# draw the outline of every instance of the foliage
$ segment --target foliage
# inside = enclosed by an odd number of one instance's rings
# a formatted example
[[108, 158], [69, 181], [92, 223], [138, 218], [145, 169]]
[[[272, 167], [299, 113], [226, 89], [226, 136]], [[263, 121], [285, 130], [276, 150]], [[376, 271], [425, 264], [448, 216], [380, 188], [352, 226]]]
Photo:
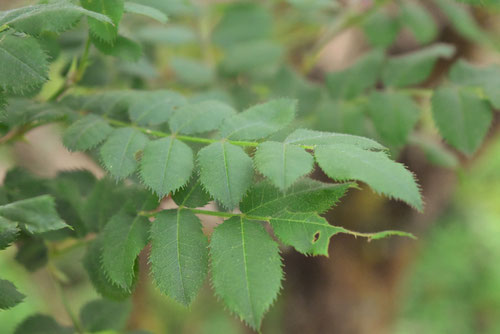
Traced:
[[[402, 231], [359, 233], [331, 224], [321, 215], [332, 208], [358, 181], [369, 185], [374, 192], [402, 201], [421, 212], [425, 206], [414, 174], [393, 158], [407, 144], [420, 146], [433, 162], [455, 167], [457, 158], [448, 149], [422, 137], [435, 129], [422, 114], [420, 97], [429, 100], [435, 125], [443, 139], [457, 150], [471, 156], [481, 145], [492, 122], [493, 109], [500, 105], [498, 66], [483, 68], [458, 60], [449, 71], [449, 82], [434, 89], [422, 88], [439, 60], [452, 61], [457, 51], [453, 45], [434, 42], [439, 29], [427, 11], [415, 2], [405, 1], [396, 16], [380, 0], [369, 10], [347, 17], [310, 4], [310, 11], [300, 11], [298, 1], [280, 1], [267, 5], [249, 2], [202, 7], [190, 3], [179, 7], [164, 1], [82, 0], [56, 0], [0, 13], [0, 144], [9, 147], [30, 130], [44, 124], [60, 122], [66, 126], [61, 140], [69, 151], [85, 151], [103, 166], [109, 175], [97, 181], [92, 174], [78, 171], [60, 173], [53, 179], [40, 179], [19, 168], [9, 170], [0, 193], [0, 250], [16, 243], [19, 249], [16, 259], [29, 270], [41, 268], [63, 247], [65, 252], [82, 244], [87, 249], [82, 262], [94, 287], [105, 299], [89, 302], [72, 321], [76, 332], [122, 331], [131, 308], [129, 299], [140, 276], [139, 255], [150, 243], [149, 263], [152, 278], [160, 291], [187, 307], [192, 303], [209, 273], [214, 292], [230, 311], [258, 331], [264, 315], [279, 294], [284, 276], [279, 241], [306, 255], [328, 255], [330, 237], [340, 233], [375, 239], [395, 235], [413, 237]], [[326, 73], [325, 85], [310, 81], [309, 74], [332, 31], [338, 34], [337, 25], [322, 29], [333, 17], [341, 21], [341, 30], [359, 23], [373, 48], [344, 70]], [[464, 6], [447, 0], [439, 0], [438, 5], [459, 34], [489, 47], [495, 43], [477, 24]], [[312, 44], [321, 29], [326, 32], [311, 53], [300, 54], [300, 67], [286, 61], [304, 44], [287, 36], [304, 22], [312, 22], [302, 38]], [[34, 315], [20, 324], [17, 331], [34, 330], [61, 333], [72, 332], [47, 315]], [[389, 48], [406, 26], [423, 47], [403, 54], [393, 54]], [[11, 282], [0, 279], [0, 307], [9, 309], [25, 297]], [[207, 239], [199, 213], [226, 218]], [[274, 9], [298, 14], [299, 21], [284, 19], [282, 27], [274, 27]], [[48, 267], [57, 282], [63, 280], [51, 263]], [[167, 210], [161, 204], [171, 198], [176, 205]], [[321, 169], [331, 180], [316, 180]], [[167, 61], [166, 71], [154, 67]], [[211, 210], [201, 209], [212, 201]], [[175, 24], [163, 26], [169, 19]]]

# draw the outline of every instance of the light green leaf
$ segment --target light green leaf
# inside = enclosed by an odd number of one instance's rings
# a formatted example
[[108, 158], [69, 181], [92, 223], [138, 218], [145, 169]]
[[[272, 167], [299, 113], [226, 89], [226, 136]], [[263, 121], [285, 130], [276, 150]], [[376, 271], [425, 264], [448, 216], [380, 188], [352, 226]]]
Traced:
[[326, 84], [330, 95], [334, 98], [338, 98], [351, 99], [361, 94], [368, 89], [374, 87], [379, 76], [384, 59], [384, 52], [379, 49], [370, 52], [359, 59], [350, 67], [344, 70], [336, 72], [328, 73], [326, 79]]
[[69, 226], [65, 222], [60, 219], [55, 208], [54, 198], [48, 195], [43, 195], [36, 197], [18, 201], [0, 206], [0, 216], [6, 219], [21, 224], [29, 233], [41, 233], [64, 228]]
[[495, 109], [500, 109], [500, 66], [496, 65], [492, 65], [485, 67], [481, 67], [470, 64], [463, 60], [460, 60], [454, 64], [449, 73], [450, 79], [455, 83], [468, 86], [480, 87]]
[[140, 216], [134, 217], [124, 212], [120, 212], [112, 217], [103, 230], [102, 235], [102, 266], [110, 280], [121, 288], [129, 290], [132, 286], [134, 279], [134, 268], [137, 257], [142, 249], [148, 244], [148, 234], [150, 223], [146, 217]]
[[[83, 265], [88, 275], [93, 286], [98, 293], [104, 297], [114, 300], [122, 300], [128, 298], [132, 293], [131, 289], [124, 289], [112, 283], [103, 269], [101, 263], [103, 243], [102, 242], [102, 238], [98, 237], [93, 242], [89, 244], [83, 260]], [[135, 273], [134, 278], [138, 277]]]
[[431, 15], [427, 11], [419, 2], [415, 1], [409, 1], [401, 4], [401, 22], [409, 28], [417, 41], [424, 44], [433, 41], [436, 37], [438, 32], [438, 28], [436, 23]]
[[39, 86], [48, 80], [48, 65], [47, 56], [35, 38], [28, 36], [19, 36], [8, 33], [4, 33], [0, 35], [0, 89], [7, 91], [21, 92], [29, 88]]
[[132, 121], [140, 125], [157, 125], [166, 122], [178, 108], [186, 103], [186, 100], [183, 96], [176, 92], [164, 90], [159, 90], [157, 91], [153, 91], [135, 92], [133, 102], [130, 106], [129, 110], [129, 114]]
[[20, 231], [16, 223], [14, 223], [4, 218], [0, 217], [0, 250], [6, 249], [8, 247], [16, 240]]
[[473, 16], [464, 5], [457, 2], [453, 0], [436, 0], [435, 2], [442, 12], [447, 16], [451, 23], [458, 33], [473, 42], [481, 42], [483, 43], [488, 41], [488, 37], [481, 29], [478, 24], [475, 20]]
[[74, 328], [64, 327], [57, 323], [52, 317], [45, 315], [39, 314], [35, 314], [23, 320], [17, 327], [14, 334], [69, 334], [75, 333], [73, 329]]
[[191, 176], [194, 165], [193, 160], [193, 153], [190, 147], [184, 143], [174, 138], [168, 137], [149, 142], [146, 146], [142, 157], [140, 173], [144, 184], [157, 194], [161, 198], [185, 185]]
[[315, 213], [294, 213], [285, 211], [270, 220], [270, 223], [275, 233], [284, 244], [292, 246], [298, 251], [304, 254], [321, 255], [328, 256], [328, 251], [329, 241], [332, 236], [343, 231], [343, 228], [330, 225], [324, 218]]
[[106, 139], [112, 131], [112, 129], [106, 121], [100, 117], [90, 114], [77, 121], [67, 128], [63, 134], [62, 140], [65, 147], [71, 151], [83, 151], [88, 150], [96, 146]]
[[401, 26], [399, 21], [397, 18], [382, 10], [377, 10], [364, 22], [363, 27], [365, 35], [370, 43], [375, 46], [382, 47], [387, 47], [391, 45], [394, 41], [399, 33]]
[[114, 330], [118, 331], [122, 330], [125, 326], [132, 308], [130, 301], [120, 302], [113, 301], [102, 299], [94, 300], [84, 305], [80, 312], [80, 320], [85, 330], [91, 333], [96, 333], [107, 330]]
[[421, 212], [423, 205], [419, 188], [412, 173], [410, 172], [401, 164], [391, 160], [384, 152], [376, 152], [364, 150], [351, 145], [335, 144], [337, 145], [318, 146], [315, 151], [316, 161], [324, 172], [333, 179], [342, 181], [347, 180], [357, 180], [365, 182], [375, 191], [386, 195], [390, 197], [402, 200]]
[[454, 87], [441, 87], [435, 91], [431, 101], [433, 118], [443, 138], [451, 145], [463, 152], [470, 155], [478, 149], [487, 133], [492, 121], [492, 112], [490, 107], [486, 101], [482, 99], [473, 92], [467, 90]]
[[19, 292], [13, 283], [7, 280], [0, 279], [0, 309], [9, 309], [15, 306], [23, 301], [25, 297], [25, 295]]
[[214, 69], [206, 65], [205, 63], [192, 59], [176, 57], [172, 59], [170, 64], [178, 80], [183, 83], [192, 86], [200, 87], [201, 86], [206, 86], [214, 82], [215, 77], [215, 73]]
[[280, 259], [278, 245], [273, 241], [260, 223], [239, 217], [234, 217], [227, 220], [216, 228], [213, 233], [210, 244], [212, 283], [216, 293], [224, 302], [229, 309], [236, 314], [250, 326], [255, 329], [259, 328], [264, 314], [276, 298], [280, 290], [283, 273], [281, 268], [282, 264]]
[[283, 143], [273, 142], [269, 141], [260, 144], [257, 148], [254, 158], [255, 165], [259, 172], [270, 179], [273, 184], [283, 191], [289, 187], [301, 177], [309, 173], [313, 169], [314, 161], [313, 157], [305, 150], [299, 146]]
[[326, 211], [336, 204], [345, 193], [353, 184], [349, 183], [339, 184], [325, 183], [306, 178], [300, 180], [284, 193], [272, 186], [270, 182], [261, 182], [255, 185], [244, 198], [240, 206], [240, 210], [244, 213], [250, 215], [267, 217], [274, 216], [285, 210], [297, 212], [313, 212], [322, 213]]
[[385, 85], [389, 86], [400, 87], [415, 85], [420, 83], [427, 79], [431, 73], [434, 66], [438, 58], [449, 58], [453, 56], [455, 52], [455, 48], [451, 45], [439, 43], [421, 49], [420, 50], [401, 55], [395, 56], [388, 60], [382, 72], [382, 79]]
[[396, 146], [401, 146], [405, 144], [408, 136], [413, 129], [419, 117], [420, 109], [410, 97], [403, 94], [391, 92], [375, 92], [370, 95], [368, 105], [368, 112], [378, 133], [384, 142]]
[[94, 19], [101, 22], [111, 24], [111, 19], [105, 15], [85, 9], [68, 1], [63, 0], [61, 1], [55, 1], [48, 3], [29, 6], [14, 9], [0, 13], [0, 26], [7, 25], [13, 27], [15, 30], [24, 32], [33, 35], [37, 35], [45, 31], [49, 31], [58, 33], [72, 28], [81, 17], [83, 15]]
[[185, 306], [189, 306], [196, 296], [207, 275], [208, 257], [208, 242], [202, 231], [201, 221], [190, 211], [180, 209], [163, 211], [156, 215], [156, 219], [151, 228], [151, 251], [150, 260], [152, 273], [157, 286], [161, 291]]
[[152, 7], [133, 2], [125, 2], [124, 5], [124, 9], [126, 13], [130, 13], [147, 16], [158, 21], [162, 23], [166, 23], [167, 21], [167, 17], [164, 13], [157, 9]]
[[291, 144], [313, 146], [321, 145], [340, 144], [353, 145], [364, 149], [385, 150], [385, 147], [373, 140], [368, 138], [346, 134], [342, 134], [330, 132], [326, 132], [303, 129], [297, 129], [285, 139], [285, 143]]
[[111, 42], [104, 41], [92, 36], [92, 41], [93, 43], [99, 51], [106, 55], [113, 56], [129, 62], [137, 62], [141, 58], [142, 54], [142, 49], [141, 45], [134, 41], [130, 39], [120, 35], [119, 35]]
[[173, 199], [177, 205], [192, 208], [197, 208], [205, 206], [211, 199], [210, 195], [203, 189], [201, 182], [198, 177], [197, 172], [196, 175], [192, 177], [189, 183], [184, 187], [175, 192], [172, 196], [172, 200]]
[[96, 37], [104, 41], [111, 43], [116, 39], [118, 30], [118, 25], [122, 17], [124, 10], [124, 0], [80, 0], [82, 7], [88, 10], [106, 15], [111, 19], [113, 24], [100, 21], [90, 17], [88, 19], [89, 28], [91, 33]]
[[236, 140], [254, 140], [266, 137], [287, 126], [293, 120], [295, 116], [297, 104], [296, 100], [281, 98], [253, 106], [238, 114], [224, 121], [220, 129], [221, 135], [226, 138]]
[[148, 140], [147, 136], [132, 128], [121, 128], [113, 131], [107, 140], [102, 146], [100, 152], [103, 163], [107, 170], [115, 177], [119, 179], [127, 177], [135, 171], [138, 165], [137, 158], [137, 153], [144, 149], [149, 140]]
[[250, 186], [253, 180], [253, 171], [252, 160], [241, 148], [226, 142], [218, 142], [209, 145], [199, 151], [198, 156], [198, 161], [200, 169], [200, 178], [201, 182], [207, 191], [217, 200], [228, 209], [232, 209], [236, 207]]
[[177, 112], [170, 118], [169, 123], [170, 128], [173, 133], [192, 134], [201, 133], [216, 130], [225, 119], [236, 114], [236, 112], [233, 108], [226, 104], [218, 101], [209, 100], [193, 104], [188, 104], [181, 106]]

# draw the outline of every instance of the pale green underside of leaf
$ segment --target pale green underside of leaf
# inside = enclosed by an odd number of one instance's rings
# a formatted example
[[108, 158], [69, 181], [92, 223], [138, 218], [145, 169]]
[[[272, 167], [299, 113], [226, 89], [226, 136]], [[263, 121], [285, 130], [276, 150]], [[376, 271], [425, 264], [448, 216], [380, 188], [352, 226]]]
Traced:
[[177, 112], [170, 118], [169, 123], [170, 128], [173, 133], [190, 134], [204, 133], [205, 132], [216, 130], [225, 119], [236, 114], [236, 111], [231, 107], [219, 101], [204, 101], [194, 104], [188, 104], [181, 106]]
[[26, 296], [18, 291], [14, 284], [7, 280], [0, 279], [0, 309], [9, 309], [15, 306], [23, 301]]
[[432, 99], [432, 114], [439, 131], [445, 140], [454, 147], [467, 154], [472, 154], [479, 148], [491, 124], [493, 118], [491, 109], [487, 102], [472, 92], [463, 89], [451, 87], [440, 87], [434, 93]]
[[283, 275], [278, 246], [271, 238], [259, 222], [246, 220], [240, 217], [234, 217], [227, 220], [216, 228], [212, 235], [210, 247], [212, 282], [216, 295], [220, 297], [228, 308], [236, 314], [250, 326], [255, 329], [259, 328], [264, 314], [276, 298], [279, 292]]
[[253, 140], [266, 137], [285, 127], [294, 119], [297, 105], [297, 100], [287, 99], [282, 98], [253, 106], [242, 112], [232, 117], [225, 120], [220, 128], [221, 136], [234, 140]]
[[112, 24], [111, 19], [105, 15], [85, 9], [68, 1], [55, 1], [47, 4], [40, 4], [13, 9], [0, 14], [0, 26], [4, 25], [8, 25], [14, 28], [15, 30], [24, 32], [33, 35], [37, 35], [44, 31], [58, 32], [62, 32], [74, 26], [83, 15], [104, 23]]
[[140, 174], [144, 184], [157, 194], [160, 198], [178, 189], [187, 183], [191, 175], [194, 166], [193, 157], [193, 153], [190, 147], [184, 143], [174, 138], [168, 137], [149, 142], [145, 147], [141, 162]]
[[91, 301], [82, 307], [80, 311], [80, 320], [82, 325], [86, 332], [94, 333], [115, 332], [121, 332], [124, 328], [127, 322], [129, 315], [132, 310], [132, 303], [129, 301], [120, 302], [103, 299], [99, 299]]
[[343, 231], [343, 228], [330, 225], [326, 220], [315, 213], [294, 213], [285, 211], [270, 220], [270, 223], [275, 233], [284, 244], [292, 246], [298, 251], [304, 254], [319, 255], [323, 255], [328, 256], [328, 249], [330, 237]]
[[145, 146], [149, 140], [146, 136], [137, 130], [132, 128], [123, 128], [114, 130], [106, 141], [102, 146], [100, 151], [102, 162], [111, 175], [119, 179], [125, 178], [134, 172], [138, 165], [136, 154], [145, 148]]
[[161, 291], [185, 306], [189, 306], [196, 296], [207, 275], [208, 259], [208, 242], [202, 231], [202, 226], [200, 221], [190, 210], [166, 210], [158, 214], [151, 228], [151, 252], [150, 256], [151, 270], [156, 284]]
[[311, 154], [302, 148], [298, 146], [285, 143], [273, 142], [269, 141], [258, 145], [254, 158], [255, 165], [258, 171], [268, 178], [276, 186], [283, 191], [289, 187], [301, 177], [309, 173], [313, 168], [314, 160]]
[[14, 202], [1, 206], [0, 207], [0, 217], [12, 222], [13, 226], [19, 224], [31, 233], [41, 233], [64, 228], [69, 226], [58, 216], [57, 210], [56, 212], [54, 197], [47, 195], [40, 196]]
[[90, 17], [88, 19], [89, 28], [91, 33], [98, 38], [107, 42], [113, 42], [117, 36], [118, 26], [124, 11], [124, 0], [80, 0], [82, 7], [91, 11], [103, 14], [109, 17], [113, 23], [113, 24], [100, 21]]
[[419, 84], [428, 78], [438, 58], [449, 58], [453, 56], [455, 52], [454, 46], [446, 44], [438, 43], [410, 53], [393, 57], [388, 60], [382, 72], [382, 80], [386, 86], [402, 87]]
[[150, 223], [146, 217], [140, 216], [134, 217], [121, 211], [112, 217], [103, 230], [102, 235], [102, 242], [103, 246], [102, 253], [102, 266], [111, 281], [121, 287], [128, 290], [132, 287], [134, 276], [134, 267], [136, 259], [140, 252], [148, 243], [148, 234]]
[[154, 19], [162, 23], [166, 23], [167, 21], [167, 17], [164, 13], [157, 9], [152, 7], [133, 2], [125, 2], [124, 5], [124, 11], [127, 13], [131, 13], [146, 16], [150, 18]]
[[166, 122], [173, 115], [176, 110], [186, 103], [186, 99], [178, 93], [171, 91], [163, 91], [142, 92], [136, 92], [134, 95], [134, 99], [129, 109], [129, 113], [131, 120], [140, 125], [157, 125]]
[[292, 186], [284, 193], [274, 187], [271, 183], [266, 181], [256, 184], [248, 193], [244, 198], [240, 206], [240, 210], [246, 214], [255, 216], [266, 217], [274, 216], [285, 210], [297, 212], [314, 212], [321, 213], [326, 211], [338, 202], [340, 198], [344, 195], [348, 188], [353, 185], [352, 183], [338, 184], [325, 183], [307, 178], [300, 180]]
[[70, 334], [74, 333], [74, 328], [64, 327], [57, 323], [52, 317], [45, 315], [39, 314], [35, 314], [23, 320], [16, 328], [14, 334], [28, 334], [26, 333], [35, 334]]
[[188, 184], [173, 194], [172, 198], [177, 205], [192, 208], [196, 208], [205, 206], [211, 199], [210, 195], [204, 190], [200, 180], [196, 172], [195, 171], [195, 176], [193, 176]]
[[385, 147], [371, 139], [359, 136], [329, 132], [325, 132], [305, 129], [297, 129], [285, 139], [285, 143], [292, 144], [314, 146], [318, 145], [341, 144], [353, 145], [365, 149], [385, 150]]
[[200, 170], [200, 180], [206, 190], [218, 201], [224, 206], [229, 209], [235, 208], [251, 185], [253, 178], [253, 168], [251, 158], [244, 152], [242, 148], [225, 142], [217, 142], [209, 145], [199, 151], [198, 156], [198, 163]]
[[16, 223], [12, 223], [12, 222], [4, 218], [0, 217], [0, 250], [6, 249], [8, 247], [16, 240], [20, 231]]
[[90, 114], [77, 121], [67, 128], [63, 134], [62, 140], [65, 147], [71, 151], [83, 151], [88, 150], [96, 146], [106, 139], [112, 131], [112, 129], [106, 121], [100, 117]]
[[29, 88], [39, 86], [48, 80], [48, 65], [47, 56], [44, 52], [35, 38], [28, 36], [18, 36], [8, 33], [0, 34], [0, 88], [7, 91], [21, 92]]
[[361, 149], [354, 146], [337, 144], [337, 145], [318, 146], [315, 151], [316, 161], [324, 172], [332, 179], [341, 181], [348, 180], [357, 180], [365, 182], [375, 191], [386, 195], [390, 197], [402, 200], [418, 210], [422, 210], [423, 205], [420, 193], [419, 188], [412, 173], [406, 169], [403, 165], [392, 160], [383, 152], [374, 152]]
[[385, 143], [396, 146], [401, 146], [405, 144], [408, 136], [418, 120], [420, 110], [413, 100], [409, 96], [401, 94], [388, 92], [384, 93], [374, 92], [369, 99], [368, 111], [377, 132]]

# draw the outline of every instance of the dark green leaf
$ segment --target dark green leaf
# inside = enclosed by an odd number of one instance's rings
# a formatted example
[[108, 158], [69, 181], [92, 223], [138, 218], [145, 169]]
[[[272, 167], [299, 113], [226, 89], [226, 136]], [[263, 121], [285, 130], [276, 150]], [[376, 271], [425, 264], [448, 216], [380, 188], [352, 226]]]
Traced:
[[88, 19], [89, 27], [92, 34], [96, 37], [107, 42], [113, 42], [117, 36], [118, 26], [124, 11], [124, 0], [80, 0], [81, 6], [88, 10], [106, 15], [112, 20], [113, 24], [100, 21], [90, 17]]
[[83, 151], [88, 150], [96, 146], [106, 139], [112, 131], [112, 129], [105, 120], [98, 116], [90, 114], [77, 121], [65, 130], [62, 140], [65, 147], [72, 151]]
[[211, 199], [210, 195], [204, 190], [196, 172], [196, 176], [192, 177], [190, 181], [187, 185], [175, 192], [172, 196], [173, 199], [177, 205], [192, 208], [196, 208], [205, 206]]
[[0, 279], [0, 309], [9, 309], [15, 306], [23, 301], [26, 296], [19, 292], [13, 283], [7, 280]]
[[22, 323], [18, 325], [14, 333], [15, 334], [71, 334], [75, 332], [72, 328], [64, 327], [57, 323], [52, 317], [45, 315], [40, 314], [36, 314], [24, 319]]

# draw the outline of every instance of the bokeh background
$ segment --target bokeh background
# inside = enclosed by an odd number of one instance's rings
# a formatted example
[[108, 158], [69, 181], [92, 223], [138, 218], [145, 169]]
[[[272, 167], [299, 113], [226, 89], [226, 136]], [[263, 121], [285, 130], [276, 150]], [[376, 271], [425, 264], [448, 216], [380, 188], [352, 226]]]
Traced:
[[[390, 228], [413, 232], [418, 240], [393, 238], [369, 242], [348, 236], [332, 238], [329, 258], [306, 257], [283, 247], [286, 277], [281, 295], [264, 320], [262, 333], [380, 333], [411, 334], [415, 333], [500, 334], [500, 128], [497, 116], [482, 148], [473, 157], [465, 157], [442, 143], [430, 148], [417, 141], [393, 150], [393, 155], [415, 172], [421, 184], [426, 206], [424, 214], [414, 212], [402, 204], [385, 199], [364, 188], [349, 194], [339, 206], [327, 214], [328, 219], [338, 225], [361, 231], [375, 231]], [[358, 127], [359, 111], [346, 111], [325, 98], [325, 73], [347, 68], [359, 57], [374, 47], [369, 35], [370, 29], [380, 30], [386, 38], [395, 28], [381, 23], [370, 26], [369, 13], [381, 11], [396, 19], [403, 3], [411, 2], [421, 6], [434, 18], [436, 32], [433, 41], [453, 44], [458, 52], [453, 59], [438, 62], [431, 77], [421, 87], [427, 89], [440, 83], [453, 60], [464, 58], [478, 64], [500, 64], [500, 5], [494, 1], [485, 1], [489, 6], [463, 7], [472, 23], [462, 29], [432, 1], [304, 0], [236, 2], [257, 20], [246, 25], [247, 32], [236, 32], [235, 36], [259, 34], [261, 30], [269, 29], [268, 44], [255, 53], [242, 54], [239, 62], [228, 62], [223, 44], [213, 34], [233, 3], [225, 1], [134, 0], [160, 9], [169, 15], [169, 23], [163, 25], [140, 19], [126, 19], [120, 31], [143, 45], [144, 56], [137, 62], [93, 54], [92, 64], [78, 89], [89, 92], [112, 88], [175, 89], [191, 96], [209, 95], [227, 101], [240, 109], [261, 100], [284, 95], [298, 97], [302, 122], [311, 128], [359, 134], [377, 138], [370, 126]], [[250, 333], [249, 329], [229, 314], [213, 296], [208, 282], [190, 309], [185, 309], [158, 292], [148, 277], [146, 249], [141, 256], [141, 276], [132, 300], [132, 313], [127, 325], [129, 329], [145, 329], [155, 333], [215, 334]], [[0, 165], [2, 178], [10, 167], [21, 166], [42, 177], [54, 177], [59, 170], [87, 169], [100, 178], [104, 174], [91, 155], [67, 152], [60, 142], [61, 124], [36, 128], [11, 149], [0, 147]], [[29, 298], [12, 310], [0, 312], [0, 333], [11, 333], [26, 316], [39, 312], [52, 315], [64, 325], [70, 322], [47, 269], [28, 271], [15, 260], [24, 256], [24, 261], [38, 261], [32, 254], [20, 254], [15, 245], [0, 254], [0, 273], [3, 278], [13, 281]], [[64, 290], [72, 309], [78, 310], [88, 301], [98, 298], [80, 262], [85, 250], [77, 248], [52, 260], [67, 278]], [[84, 26], [58, 37], [47, 36], [47, 48], [54, 59], [49, 88], [33, 94], [49, 94], [51, 85], [59, 84], [69, 59], [80, 51], [85, 37]], [[396, 20], [400, 26], [386, 47], [390, 55], [418, 50], [422, 46], [402, 23]], [[427, 101], [424, 96], [419, 102], [422, 109], [420, 134], [436, 139]], [[0, 11], [34, 2], [0, 0]], [[345, 24], [346, 14], [359, 19]], [[488, 36], [487, 43], [474, 36]], [[324, 177], [317, 171], [314, 177]]]

